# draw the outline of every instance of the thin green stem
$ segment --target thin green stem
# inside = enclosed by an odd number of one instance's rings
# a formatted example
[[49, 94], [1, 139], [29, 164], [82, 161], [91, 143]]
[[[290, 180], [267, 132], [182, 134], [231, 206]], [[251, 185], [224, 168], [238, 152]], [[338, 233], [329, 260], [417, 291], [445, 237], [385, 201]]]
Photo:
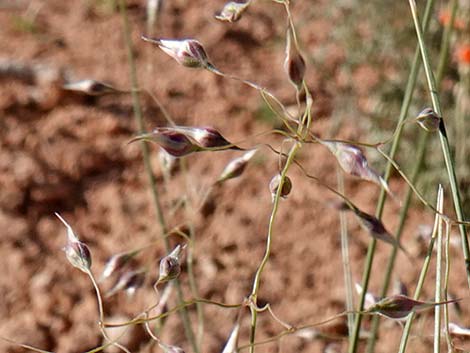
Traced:
[[[404, 95], [396, 130], [393, 135], [393, 139], [392, 146], [389, 153], [391, 159], [394, 159], [398, 150], [402, 133], [413, 95], [416, 84], [418, 74], [420, 69], [419, 54], [419, 47], [417, 47], [414, 56]], [[397, 252], [397, 248], [394, 248], [388, 262], [386, 273], [381, 292], [381, 296], [385, 296], [387, 292]], [[371, 336], [368, 342], [367, 353], [373, 353], [374, 351], [380, 317], [377, 316], [373, 318], [371, 330]], [[408, 190], [400, 220], [400, 224], [397, 233], [397, 241], [399, 242], [410, 202], [411, 192]], [[427, 0], [423, 23], [423, 27], [427, 30], [431, 13], [434, 6], [434, 0]], [[385, 190], [381, 189], [376, 211], [377, 218], [381, 218], [387, 195]], [[350, 352], [356, 352], [355, 342], [357, 342], [361, 321], [360, 314], [356, 318], [356, 329], [354, 334]], [[388, 162], [384, 176], [386, 183], [390, 177], [393, 167], [392, 163]], [[365, 294], [368, 288], [368, 282], [367, 286], [363, 288], [362, 297], [360, 301], [359, 311], [363, 309]], [[418, 162], [414, 170], [418, 171], [422, 163]], [[421, 146], [422, 153], [424, 156], [424, 142]], [[412, 174], [417, 176], [417, 172]]]
[[[409, 0], [410, 7], [420, 48], [423, 63], [425, 70], [429, 90], [433, 104], [433, 108], [438, 115], [442, 117], [442, 111], [438, 95], [437, 87], [433, 72], [432, 72], [430, 60], [419, 21], [416, 4], [414, 0]], [[441, 125], [439, 131], [439, 135], [450, 185], [455, 210], [458, 222], [466, 219], [465, 218], [462, 207], [459, 189], [453, 161], [450, 150], [450, 146], [445, 127], [444, 119], [441, 119]], [[462, 248], [465, 261], [465, 267], [467, 274], [467, 281], [470, 290], [470, 251], [469, 244], [466, 232], [466, 228], [463, 224], [459, 224], [458, 228], [461, 236]]]
[[[145, 130], [138, 92], [138, 84], [134, 57], [132, 45], [132, 41], [130, 37], [131, 30], [127, 14], [125, 0], [120, 0], [119, 5], [123, 22], [124, 36], [127, 49], [128, 64], [130, 71], [130, 76], [132, 91], [132, 98], [134, 114], [139, 133], [143, 133]], [[144, 164], [147, 175], [155, 209], [162, 234], [166, 234], [168, 229], [164, 217], [156, 185], [156, 181], [152, 171], [148, 146], [143, 140], [141, 146]], [[187, 310], [183, 309], [181, 312], [181, 316], [186, 336], [192, 347], [195, 353], [199, 353], [199, 348], [196, 341]], [[183, 302], [183, 294], [181, 284], [176, 279], [176, 287], [178, 302]], [[170, 252], [170, 245], [167, 237], [163, 237], [163, 241], [165, 246], [166, 252]]]
[[[442, 250], [443, 242], [442, 244], [443, 232], [443, 221], [442, 217], [439, 217], [439, 220], [437, 236], [437, 249], [436, 264], [435, 295], [435, 302], [438, 303], [442, 301], [442, 295], [441, 297], [442, 287]], [[440, 353], [441, 333], [441, 305], [436, 305], [434, 309], [435, 311], [434, 334], [434, 353]], [[438, 210], [442, 212], [443, 210], [443, 190], [440, 184], [438, 193], [441, 197], [438, 206]]]
[[[187, 268], [190, 290], [193, 297], [198, 297], [198, 292], [199, 292], [194, 272], [195, 231], [193, 222], [190, 220], [193, 209], [193, 205], [189, 196], [185, 203], [186, 216], [189, 222], [189, 236], [190, 240], [187, 252]], [[197, 342], [199, 347], [202, 347], [203, 336], [204, 334], [204, 314], [202, 305], [198, 302], [196, 305], [196, 311], [198, 324], [197, 331]], [[186, 194], [190, 196], [190, 190], [192, 182], [189, 176], [186, 160], [184, 158], [181, 162], [182, 171], [185, 176], [186, 186]]]
[[[290, 150], [286, 163], [281, 173], [281, 177], [277, 191], [273, 202], [273, 206], [269, 221], [268, 230], [265, 253], [263, 258], [255, 274], [252, 290], [250, 297], [251, 301], [256, 305], [262, 273], [270, 257], [273, 237], [274, 224], [278, 210], [281, 197], [281, 194], [287, 172], [294, 160], [295, 156], [302, 144], [296, 142]], [[254, 344], [255, 340], [257, 317], [258, 312], [251, 304], [250, 308], [252, 320], [251, 319], [250, 338], [250, 344]], [[254, 346], [250, 346], [250, 353], [254, 353]]]
[[[293, 135], [298, 135], [294, 129], [289, 123], [292, 122], [298, 124], [299, 122], [294, 119], [277, 97], [266, 89], [251, 81], [243, 79], [231, 74], [227, 74], [222, 72], [217, 69], [213, 68], [209, 68], [208, 70], [213, 73], [222, 77], [231, 79], [242, 83], [257, 90], [271, 111], [282, 121], [285, 126]], [[272, 104], [277, 105], [277, 110]], [[280, 108], [281, 112], [278, 112]]]
[[[109, 337], [105, 330], [104, 323], [104, 310], [101, 293], [99, 287], [95, 278], [91, 271], [91, 269], [90, 269], [86, 272], [89, 277], [92, 283], [96, 293], [97, 302], [99, 315], [99, 323], [98, 321], [99, 328], [104, 338], [109, 342], [113, 342], [113, 340], [109, 338]], [[112, 344], [117, 347], [123, 351], [127, 353], [131, 353], [128, 349], [116, 342]]]
[[[443, 293], [443, 301], [448, 301], [448, 289], [450, 274], [451, 262], [450, 257], [450, 232], [451, 226], [447, 221], [446, 223], [445, 246], [445, 273]], [[449, 353], [453, 351], [453, 346], [449, 331], [449, 310], [448, 305], [445, 305], [443, 309], [444, 313], [444, 329]]]
[[[305, 324], [301, 326], [290, 327], [290, 328], [283, 331], [276, 335], [264, 340], [256, 342], [251, 342], [248, 344], [237, 347], [237, 351], [241, 351], [250, 348], [250, 352], [256, 346], [264, 345], [270, 343], [275, 342], [281, 339], [282, 337], [293, 334], [297, 332], [319, 326], [324, 325], [344, 316], [350, 312], [344, 311], [322, 321], [310, 324]], [[328, 339], [343, 339], [343, 337], [332, 336], [326, 335], [319, 333], [319, 337], [324, 337]], [[371, 315], [371, 313], [366, 313], [362, 313]]]
[[[420, 274], [413, 298], [415, 300], [419, 299], [424, 282], [427, 275], [432, 256], [434, 245], [435, 240], [437, 232], [439, 219], [439, 215], [436, 214], [435, 219], [433, 230], [427, 252]], [[412, 323], [415, 316], [415, 312], [409, 315], [404, 328], [400, 343], [399, 349], [399, 353], [403, 353], [405, 352], [411, 330]], [[441, 201], [442, 196], [442, 192], [439, 192], [436, 203], [436, 208], [438, 208]]]
[[[420, 49], [418, 43], [415, 53], [412, 66], [408, 80], [399, 120], [404, 122], [408, 112], [420, 67]], [[440, 85], [446, 65], [447, 59], [449, 52], [449, 45], [452, 32], [455, 14], [453, 14], [443, 34], [437, 74], [437, 84]], [[423, 163], [428, 137], [428, 133], [421, 131], [419, 139], [417, 156], [413, 172], [410, 179], [413, 186], [416, 182]], [[403, 230], [411, 199], [412, 189], [408, 188], [400, 215], [399, 225], [396, 233], [396, 237], [399, 242]], [[394, 249], [388, 261], [386, 273], [380, 294], [383, 298], [387, 293], [396, 257], [397, 251]], [[373, 353], [375, 345], [380, 317], [378, 316], [373, 318], [371, 329], [371, 336], [368, 343], [367, 353]], [[430, 15], [434, 6], [434, 0], [427, 1], [423, 21], [423, 30], [426, 34], [429, 25]], [[453, 10], [458, 1], [459, 0], [452, 0], [452, 6]], [[393, 159], [395, 155], [392, 150], [389, 154]], [[398, 135], [401, 135], [402, 129], [399, 129]], [[391, 162], [387, 165], [391, 168]], [[397, 136], [398, 140], [401, 137]]]
[[121, 323], [113, 324], [109, 324], [105, 323], [104, 327], [114, 328], [117, 327], [122, 327], [141, 324], [165, 318], [176, 312], [178, 312], [190, 306], [200, 303], [212, 305], [222, 308], [227, 309], [237, 309], [242, 307], [246, 305], [246, 303], [229, 304], [218, 302], [203, 298], [197, 298], [187, 301], [183, 302], [179, 304], [173, 308], [166, 311], [160, 314], [151, 317], [143, 318], [139, 314], [139, 316], [129, 321]]
[[25, 344], [11, 340], [7, 338], [0, 336], [0, 339], [6, 342], [23, 348], [26, 349], [41, 353], [55, 353], [51, 351], [49, 351], [43, 350], [39, 348], [37, 348], [27, 344]]
[[[348, 238], [347, 219], [345, 211], [340, 211], [339, 214], [340, 222], [341, 244], [341, 249], [343, 268], [344, 283], [346, 296], [346, 310], [351, 313], [354, 309], [353, 298], [353, 287], [349, 253], [349, 243]], [[338, 191], [344, 195], [344, 181], [342, 173], [338, 165], [336, 173], [337, 175]], [[354, 317], [352, 313], [347, 314], [348, 325], [348, 329], [349, 333], [348, 337], [352, 337], [352, 334], [354, 326]]]
[[[417, 155], [415, 167], [410, 178], [411, 183], [415, 184], [418, 179], [423, 164], [425, 149], [426, 151], [426, 143], [428, 135], [425, 131], [422, 131], [419, 138]], [[408, 212], [411, 202], [411, 198], [414, 193], [412, 189], [409, 187], [406, 193], [400, 213], [399, 223], [396, 232], [396, 237], [398, 244], [400, 242]], [[379, 294], [380, 297], [385, 297], [388, 291], [396, 258], [398, 248], [394, 247], [388, 261], [382, 288]], [[367, 351], [369, 353], [373, 353], [376, 341], [378, 327], [380, 320], [380, 316], [374, 316], [372, 320], [371, 329], [371, 336], [368, 342]]]

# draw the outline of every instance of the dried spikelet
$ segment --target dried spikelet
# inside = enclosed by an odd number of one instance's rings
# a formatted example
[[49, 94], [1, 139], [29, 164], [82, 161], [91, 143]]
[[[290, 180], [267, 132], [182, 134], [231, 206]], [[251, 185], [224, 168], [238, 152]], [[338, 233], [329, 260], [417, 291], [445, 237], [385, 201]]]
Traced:
[[250, 150], [241, 156], [230, 161], [225, 167], [217, 181], [219, 184], [229, 179], [238, 177], [243, 174], [249, 161], [252, 159], [256, 152], [256, 150]]
[[162, 148], [169, 154], [174, 157], [182, 157], [197, 151], [201, 149], [189, 139], [185, 134], [176, 131], [172, 128], [161, 127], [155, 129], [150, 133], [144, 133], [133, 138], [129, 143], [132, 143], [136, 141], [147, 141], [156, 143]]
[[240, 2], [231, 1], [226, 3], [221, 11], [217, 13], [214, 17], [218, 20], [231, 23], [238, 21], [241, 17], [244, 11], [249, 7], [250, 1]]
[[66, 256], [69, 262], [75, 267], [86, 273], [90, 271], [92, 263], [91, 253], [87, 245], [79, 240], [73, 231], [70, 225], [57, 213], [54, 213], [66, 227], [67, 231], [67, 241], [66, 245], [64, 249]]
[[347, 173], [365, 180], [373, 182], [381, 186], [393, 197], [393, 195], [390, 190], [386, 181], [374, 170], [369, 166], [366, 157], [360, 149], [352, 145], [343, 142], [324, 140], [319, 140], [320, 143], [324, 145], [334, 154], [343, 170]]
[[224, 138], [219, 131], [211, 127], [198, 127], [176, 126], [170, 127], [159, 127], [155, 129], [150, 133], [144, 133], [133, 138], [129, 143], [143, 140], [157, 143], [169, 154], [174, 157], [181, 157], [194, 152], [203, 151], [212, 151], [232, 149], [233, 150], [240, 150], [242, 149], [234, 145]]
[[178, 277], [181, 272], [180, 256], [183, 249], [185, 248], [178, 244], [173, 251], [168, 255], [162, 258], [160, 262], [159, 269], [159, 277], [156, 284], [167, 282], [174, 279]]
[[437, 113], [431, 108], [425, 108], [425, 109], [421, 111], [415, 119], [418, 124], [425, 130], [429, 132], [433, 132], [438, 131], [441, 123], [441, 117], [439, 117]]
[[210, 62], [203, 46], [199, 41], [192, 39], [175, 40], [151, 38], [141, 35], [142, 40], [155, 44], [167, 54], [170, 56], [183, 66], [193, 68], [201, 68], [210, 69], [214, 68]]
[[102, 281], [108, 278], [114, 274], [120, 272], [128, 263], [131, 258], [137, 254], [136, 250], [129, 252], [124, 252], [116, 254], [110, 257], [106, 263], [101, 274], [100, 281]]
[[128, 296], [132, 296], [136, 291], [139, 288], [144, 284], [146, 275], [146, 269], [141, 269], [137, 270], [128, 271], [124, 272], [118, 279], [114, 286], [106, 293], [106, 297], [110, 297], [120, 291], [125, 291]]
[[62, 89], [70, 91], [78, 92], [84, 94], [92, 96], [100, 96], [110, 94], [115, 94], [124, 93], [124, 92], [106, 83], [98, 81], [91, 79], [80, 80], [82, 81], [71, 82], [63, 85]]
[[234, 145], [224, 138], [221, 133], [212, 127], [195, 127], [179, 126], [170, 127], [175, 130], [174, 131], [183, 133], [189, 138], [193, 140], [201, 149], [206, 149], [208, 150], [220, 148], [236, 150], [240, 150], [242, 149]]
[[440, 302], [427, 302], [415, 300], [411, 298], [401, 295], [393, 295], [395, 296], [386, 297], [381, 300], [367, 310], [366, 312], [371, 313], [376, 313], [385, 317], [393, 319], [403, 319], [407, 317], [410, 313], [422, 311], [433, 307], [437, 305], [441, 305], [446, 304], [453, 303], [457, 300], [452, 300]]
[[411, 259], [411, 256], [405, 248], [399, 243], [395, 237], [388, 232], [381, 220], [374, 216], [366, 213], [362, 211], [350, 202], [343, 202], [341, 208], [341, 209], [345, 210], [349, 209], [355, 214], [361, 225], [372, 237], [376, 239], [387, 243], [399, 248], [401, 250]]

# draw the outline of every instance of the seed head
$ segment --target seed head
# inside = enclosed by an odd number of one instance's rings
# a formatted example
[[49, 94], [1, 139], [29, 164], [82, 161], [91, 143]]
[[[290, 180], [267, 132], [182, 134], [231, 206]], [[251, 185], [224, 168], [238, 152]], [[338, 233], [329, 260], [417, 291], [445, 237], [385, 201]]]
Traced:
[[401, 250], [411, 259], [411, 256], [407, 250], [399, 243], [395, 237], [388, 232], [381, 220], [374, 216], [366, 213], [362, 211], [350, 202], [344, 202], [344, 207], [346, 207], [353, 212], [359, 221], [362, 227], [374, 238], [385, 242], [397, 247]]
[[219, 148], [228, 147], [226, 149], [240, 150], [240, 148], [232, 144], [221, 135], [221, 133], [212, 127], [196, 127], [176, 126], [171, 128], [176, 131], [184, 134], [191, 139], [202, 149], [215, 149]]
[[177, 40], [163, 39], [154, 39], [142, 35], [141, 38], [145, 41], [158, 45], [163, 51], [174, 59], [180, 64], [187, 67], [196, 68], [204, 68], [209, 69], [214, 67], [209, 61], [208, 57], [202, 45], [199, 41], [192, 39]]
[[425, 109], [421, 111], [415, 119], [418, 124], [424, 129], [429, 132], [434, 132], [439, 130], [441, 119], [437, 114], [432, 108], [425, 108]]
[[347, 173], [365, 180], [373, 182], [381, 186], [390, 194], [392, 194], [385, 180], [373, 169], [369, 166], [366, 157], [360, 149], [356, 147], [346, 143], [334, 141], [323, 140], [319, 142], [328, 148], [335, 156], [342, 169]]
[[123, 92], [115, 88], [108, 84], [98, 81], [90, 79], [86, 79], [81, 81], [71, 82], [66, 84], [61, 87], [65, 90], [77, 92], [92, 96], [99, 96], [108, 94], [119, 93]]
[[124, 272], [118, 279], [114, 286], [107, 292], [106, 297], [110, 297], [120, 291], [125, 291], [128, 296], [132, 296], [136, 291], [139, 288], [144, 284], [146, 275], [146, 269], [141, 269], [137, 270], [128, 271]]
[[284, 68], [287, 74], [289, 79], [296, 89], [300, 90], [302, 86], [306, 68], [305, 61], [302, 56], [293, 37], [292, 30], [289, 28], [287, 32], [286, 41], [286, 58], [284, 64]]
[[106, 279], [112, 275], [122, 270], [129, 261], [137, 252], [124, 252], [122, 253], [116, 254], [110, 257], [106, 263], [103, 270], [100, 280], [102, 281]]
[[157, 283], [162, 283], [167, 282], [174, 279], [178, 277], [181, 271], [180, 259], [179, 259], [182, 249], [181, 245], [177, 245], [173, 251], [168, 255], [161, 259], [159, 267], [159, 277]]
[[221, 11], [215, 15], [215, 18], [220, 21], [232, 23], [237, 21], [241, 18], [242, 14], [250, 4], [250, 1], [240, 2], [231, 1], [226, 3]]
[[[272, 178], [270, 182], [269, 187], [272, 197], [273, 203], [275, 198], [277, 194], [279, 186], [281, 179], [281, 174], [277, 174]], [[284, 182], [281, 189], [280, 196], [285, 199], [290, 193], [292, 189], [292, 183], [289, 177], [285, 176]]]
[[256, 150], [250, 150], [240, 157], [234, 159], [227, 164], [217, 181], [220, 183], [226, 180], [238, 177], [244, 172], [249, 161], [252, 159], [256, 152]]
[[162, 148], [169, 154], [174, 157], [181, 157], [200, 150], [200, 148], [195, 144], [183, 133], [178, 131], [173, 128], [169, 127], [160, 127], [155, 129], [150, 133], [146, 133], [139, 135], [132, 139], [129, 143], [137, 141], [148, 141], [156, 143]]
[[395, 295], [384, 298], [368, 309], [367, 312], [374, 313], [393, 319], [403, 319], [407, 317], [410, 313], [425, 310], [434, 306], [439, 305], [447, 304], [455, 302], [455, 300], [446, 301], [442, 302], [428, 302], [418, 301], [403, 295]]
[[54, 213], [66, 227], [67, 231], [67, 242], [64, 248], [65, 253], [68, 260], [73, 266], [77, 268], [86, 273], [90, 271], [92, 263], [91, 253], [87, 245], [79, 240], [68, 223], [57, 213]]

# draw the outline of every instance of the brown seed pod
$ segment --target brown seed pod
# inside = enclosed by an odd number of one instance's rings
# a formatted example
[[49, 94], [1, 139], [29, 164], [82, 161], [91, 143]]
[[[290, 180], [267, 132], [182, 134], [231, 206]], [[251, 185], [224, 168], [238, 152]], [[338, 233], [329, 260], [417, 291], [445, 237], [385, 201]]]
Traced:
[[[277, 194], [281, 179], [281, 174], [276, 174], [271, 180], [269, 186], [270, 191], [272, 196], [272, 200], [274, 201], [274, 199]], [[285, 176], [284, 182], [281, 189], [280, 196], [285, 199], [290, 193], [292, 189], [292, 183], [289, 177]]]
[[287, 74], [289, 79], [296, 89], [300, 91], [302, 87], [303, 82], [306, 69], [305, 61], [302, 56], [298, 48], [293, 35], [291, 28], [289, 28], [287, 32], [286, 39], [286, 56], [284, 64], [284, 69]]

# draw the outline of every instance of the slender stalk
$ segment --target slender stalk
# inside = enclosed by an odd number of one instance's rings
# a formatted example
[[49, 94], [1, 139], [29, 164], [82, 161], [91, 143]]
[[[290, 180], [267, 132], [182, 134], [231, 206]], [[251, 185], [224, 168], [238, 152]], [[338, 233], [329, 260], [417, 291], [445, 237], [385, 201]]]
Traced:
[[[424, 156], [428, 134], [424, 131], [422, 131], [419, 138], [417, 155], [415, 167], [412, 173], [410, 180], [413, 184], [417, 181], [423, 164]], [[396, 236], [397, 242], [400, 243], [409, 208], [411, 203], [411, 198], [413, 194], [413, 190], [409, 187], [404, 198], [403, 206], [400, 212], [399, 224], [397, 225]], [[398, 249], [394, 247], [388, 261], [382, 288], [379, 294], [380, 297], [384, 297], [387, 294], [389, 287], [393, 269], [395, 262]], [[377, 332], [380, 320], [380, 316], [374, 316], [372, 320], [371, 329], [371, 336], [368, 342], [367, 351], [369, 353], [373, 353], [377, 337]]]
[[[348, 329], [349, 333], [348, 337], [352, 337], [352, 334], [354, 326], [354, 316], [351, 312], [354, 310], [353, 297], [353, 287], [351, 270], [349, 252], [347, 221], [346, 213], [344, 211], [340, 211], [339, 214], [340, 222], [341, 244], [341, 249], [343, 268], [344, 282], [346, 297], [346, 310], [349, 312], [347, 316], [348, 324]], [[339, 166], [337, 168], [337, 175], [338, 191], [342, 194], [344, 194], [344, 181], [342, 173]]]
[[[190, 219], [189, 224], [189, 236], [190, 240], [187, 252], [187, 268], [189, 284], [192, 296], [197, 298], [199, 292], [194, 272], [194, 256], [195, 246], [194, 248], [195, 240], [195, 231], [193, 222]], [[198, 324], [197, 329], [197, 342], [200, 348], [202, 346], [204, 331], [204, 314], [202, 304], [198, 302], [196, 305], [196, 312]], [[181, 162], [182, 171], [185, 176], [186, 186], [186, 195], [190, 194], [191, 181], [185, 158]], [[190, 214], [194, 211], [190, 196], [188, 199], [185, 203], [185, 209], [188, 219], [192, 218]]]
[[[407, 83], [404, 97], [397, 125], [389, 155], [391, 159], [394, 159], [399, 147], [401, 136], [412, 98], [416, 82], [420, 67], [419, 58], [419, 48], [416, 48], [415, 53]], [[358, 311], [362, 311], [364, 307], [365, 295], [368, 289], [370, 271], [373, 261], [376, 245], [374, 239], [370, 244], [368, 250], [368, 255], [366, 261], [362, 284], [363, 291], [359, 302]], [[349, 350], [350, 353], [356, 352], [362, 318], [361, 315], [356, 315], [356, 317], [353, 334]], [[373, 318], [371, 333], [371, 337], [367, 349], [367, 353], [372, 353], [374, 350], [379, 320], [379, 316]], [[386, 190], [381, 189], [376, 209], [376, 218], [381, 219], [387, 196]], [[397, 250], [394, 249], [390, 258], [389, 262], [382, 292], [386, 292], [388, 288], [390, 278]], [[434, 0], [428, 0], [426, 3], [425, 18], [424, 16], [423, 27], [427, 29], [434, 4]], [[388, 161], [384, 175], [384, 179], [387, 183], [393, 169], [393, 165]], [[407, 213], [407, 206], [404, 213], [405, 217]], [[405, 201], [405, 205], [410, 203]], [[404, 223], [404, 219], [400, 222]]]
[[[450, 232], [451, 226], [447, 221], [446, 223], [445, 246], [445, 265], [444, 290], [444, 295], [443, 300], [446, 301], [448, 300], [448, 289], [450, 273]], [[453, 346], [449, 331], [449, 309], [448, 305], [443, 306], [444, 316], [444, 328], [448, 349], [449, 353], [453, 351]]]
[[287, 172], [294, 160], [295, 156], [302, 144], [296, 142], [290, 150], [286, 163], [281, 173], [281, 177], [277, 192], [274, 198], [272, 211], [270, 216], [265, 253], [263, 258], [255, 274], [252, 290], [250, 297], [251, 302], [255, 304], [250, 306], [252, 321], [251, 319], [250, 338], [250, 353], [254, 353], [254, 346], [258, 311], [256, 309], [256, 304], [261, 280], [261, 276], [270, 256], [273, 237], [273, 231], [275, 219], [277, 214], [281, 197], [281, 192], [283, 187]]
[[[193, 268], [194, 260], [194, 250], [195, 232], [193, 223], [190, 220], [189, 225], [189, 244], [187, 252], [187, 270], [190, 289], [193, 297], [198, 297], [198, 290]], [[202, 347], [202, 342], [204, 331], [204, 315], [201, 303], [196, 303], [196, 308], [198, 324], [197, 341], [199, 347]], [[164, 106], [155, 95], [148, 91], [147, 92], [157, 104], [165, 119], [171, 126], [176, 126], [176, 123]], [[186, 183], [186, 194], [189, 195], [189, 193], [191, 182], [188, 172], [187, 164], [185, 158], [181, 158], [181, 164], [182, 174], [184, 175]], [[186, 214], [189, 220], [191, 218], [191, 214], [194, 208], [190, 200], [191, 198], [189, 197], [184, 203]], [[167, 178], [165, 178], [165, 182], [168, 182]]]
[[27, 344], [25, 344], [11, 340], [7, 338], [0, 336], [0, 339], [6, 342], [23, 348], [29, 350], [41, 353], [54, 353], [54, 352], [43, 350], [39, 348], [34, 347]]
[[[138, 86], [136, 70], [132, 46], [132, 42], [130, 36], [131, 31], [127, 14], [125, 0], [119, 0], [119, 6], [123, 20], [124, 34], [126, 44], [132, 91], [133, 110], [139, 133], [145, 132], [144, 126], [142, 112], [138, 95]], [[145, 142], [141, 142], [141, 146], [145, 168], [147, 175], [156, 212], [158, 221], [162, 234], [166, 234], [168, 229], [164, 217], [156, 185], [156, 181], [152, 171], [148, 146]], [[199, 353], [199, 348], [196, 341], [187, 310], [184, 308], [181, 312], [181, 316], [186, 336], [192, 347], [195, 353]], [[183, 302], [183, 294], [181, 285], [177, 279], [175, 285], [177, 293], [178, 302]], [[170, 245], [167, 237], [163, 237], [166, 252], [170, 252]]]
[[[437, 236], [437, 252], [436, 261], [435, 298], [435, 302], [438, 303], [442, 301], [442, 295], [441, 297], [442, 287], [442, 252], [443, 222], [442, 217], [439, 217], [439, 220]], [[441, 333], [441, 305], [436, 305], [434, 309], [435, 311], [434, 334], [434, 353], [440, 353]], [[441, 196], [438, 205], [438, 210], [442, 212], [443, 210], [443, 190], [440, 184], [438, 193]]]
[[[419, 299], [424, 282], [427, 275], [432, 256], [434, 245], [435, 240], [437, 232], [439, 219], [439, 215], [436, 214], [435, 219], [433, 230], [431, 237], [430, 243], [428, 249], [420, 274], [413, 298], [417, 301]], [[412, 323], [415, 316], [415, 312], [409, 315], [404, 328], [400, 343], [399, 349], [399, 353], [403, 353], [405, 352], [411, 330]], [[442, 191], [437, 195], [436, 208], [438, 208], [441, 201], [442, 195]]]
[[[394, 158], [402, 130], [401, 124], [404, 122], [408, 112], [420, 67], [420, 51], [419, 44], [417, 44], [412, 65], [405, 92], [398, 124], [399, 129], [394, 136], [397, 140], [396, 148], [392, 148], [390, 154], [391, 158]], [[449, 45], [456, 13], [453, 13], [449, 22], [446, 27], [442, 37], [437, 75], [437, 84], [440, 85], [446, 65], [449, 52]], [[416, 183], [423, 163], [428, 137], [427, 132], [421, 131], [419, 139], [417, 156], [414, 168], [410, 179], [412, 184]], [[412, 190], [408, 188], [400, 215], [399, 224], [396, 233], [397, 241], [400, 241], [411, 200]], [[394, 265], [396, 258], [397, 250], [394, 248], [387, 264], [386, 272], [382, 287], [379, 295], [382, 297], [387, 294]], [[367, 353], [372, 353], [374, 352], [380, 318], [378, 315], [372, 318], [371, 333], [367, 348]], [[434, 7], [434, 0], [427, 1], [423, 19], [423, 32], [426, 33], [428, 29], [432, 11]], [[452, 0], [452, 8], [454, 12], [458, 0]], [[391, 163], [388, 163], [387, 167], [391, 167]], [[390, 175], [386, 173], [386, 176]]]
[[[436, 82], [431, 67], [430, 60], [424, 40], [422, 30], [419, 22], [416, 4], [414, 0], [409, 0], [410, 7], [412, 14], [415, 27], [420, 48], [423, 63], [425, 70], [429, 90], [433, 104], [433, 108], [438, 115], [442, 117], [442, 111], [438, 95]], [[463, 221], [465, 218], [462, 207], [459, 189], [453, 161], [450, 150], [449, 142], [445, 128], [444, 119], [442, 119], [439, 131], [439, 135], [450, 185], [455, 210], [458, 221]], [[461, 236], [462, 248], [465, 261], [465, 266], [467, 274], [467, 281], [470, 290], [470, 249], [465, 227], [463, 224], [459, 224], [458, 228]]]
[[172, 308], [167, 310], [162, 313], [152, 317], [142, 318], [141, 314], [137, 317], [129, 321], [121, 323], [113, 324], [109, 324], [105, 323], [104, 326], [110, 328], [122, 327], [141, 324], [165, 318], [176, 312], [178, 312], [190, 306], [200, 303], [212, 305], [222, 308], [227, 309], [238, 309], [247, 305], [245, 302], [234, 304], [229, 304], [218, 302], [203, 298], [196, 298], [191, 300], [183, 302]]
[[99, 315], [99, 323], [98, 321], [99, 328], [104, 338], [108, 341], [113, 343], [113, 345], [117, 347], [123, 351], [127, 353], [131, 352], [126, 348], [117, 342], [113, 342], [113, 341], [114, 340], [110, 339], [105, 330], [104, 323], [104, 311], [101, 293], [98, 285], [90, 269], [89, 271], [88, 269], [87, 273], [92, 283], [96, 293], [97, 302]]

